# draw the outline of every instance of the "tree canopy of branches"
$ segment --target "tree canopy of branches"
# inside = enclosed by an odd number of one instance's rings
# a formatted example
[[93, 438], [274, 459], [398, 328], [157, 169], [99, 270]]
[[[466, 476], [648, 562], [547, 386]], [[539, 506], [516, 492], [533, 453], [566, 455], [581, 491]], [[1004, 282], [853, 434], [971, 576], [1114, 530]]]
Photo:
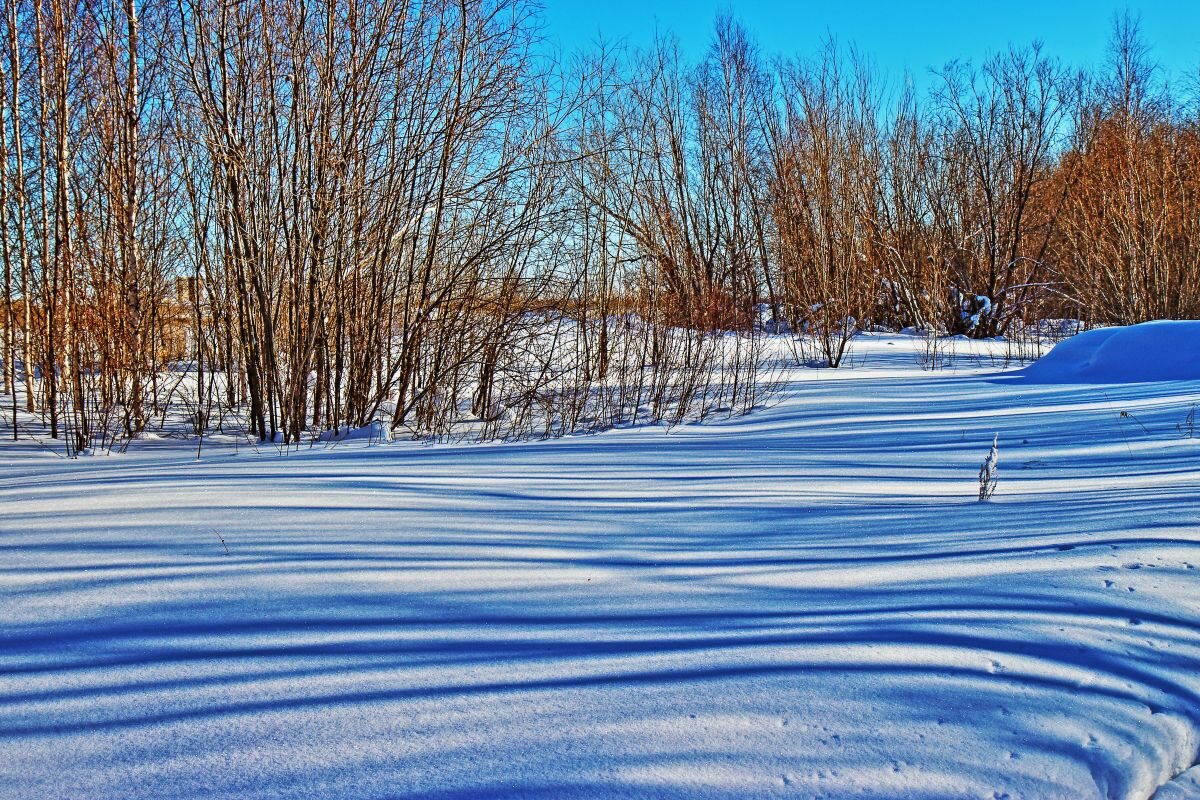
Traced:
[[1200, 314], [1200, 117], [1160, 80], [1132, 19], [1118, 20], [1103, 74], [1075, 75], [1036, 45], [942, 68], [927, 96], [888, 88], [866, 60], [831, 43], [813, 57], [771, 61], [732, 17], [718, 18], [708, 50], [692, 64], [669, 35], [642, 52], [601, 44], [560, 64], [541, 45], [537, 7], [526, 0], [259, 0], [12, 0], [5, 4], [0, 56], [0, 250], [3, 272], [3, 389], [14, 438], [21, 419], [40, 418], [70, 452], [127, 441], [180, 410], [195, 435], [237, 429], [259, 440], [290, 442], [378, 422], [409, 435], [506, 437], [556, 434], [647, 419], [676, 420], [754, 409], [768, 390], [766, 335], [800, 335], [830, 367], [843, 363], [857, 331], [878, 325], [995, 337], [1052, 316], [1115, 324]]

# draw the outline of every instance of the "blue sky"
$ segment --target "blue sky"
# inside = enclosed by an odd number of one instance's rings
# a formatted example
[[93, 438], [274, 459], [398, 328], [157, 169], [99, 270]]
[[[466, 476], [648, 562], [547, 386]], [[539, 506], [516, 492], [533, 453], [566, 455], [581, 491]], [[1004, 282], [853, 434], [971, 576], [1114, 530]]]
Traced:
[[589, 45], [602, 31], [606, 38], [641, 46], [650, 42], [656, 27], [675, 33], [689, 53], [700, 55], [707, 45], [716, 14], [729, 9], [747, 27], [767, 55], [813, 54], [827, 34], [868, 54], [889, 79], [910, 71], [919, 85], [924, 84], [928, 68], [940, 66], [955, 57], [979, 60], [989, 52], [1041, 39], [1049, 53], [1079, 67], [1102, 64], [1113, 17], [1127, 8], [1141, 19], [1142, 29], [1155, 57], [1172, 79], [1195, 74], [1200, 62], [1200, 0], [1163, 0], [1138, 2], [1026, 0], [904, 3], [899, 0], [792, 0], [765, 0], [737, 3], [722, 0], [544, 0], [545, 33], [550, 41], [568, 51]]

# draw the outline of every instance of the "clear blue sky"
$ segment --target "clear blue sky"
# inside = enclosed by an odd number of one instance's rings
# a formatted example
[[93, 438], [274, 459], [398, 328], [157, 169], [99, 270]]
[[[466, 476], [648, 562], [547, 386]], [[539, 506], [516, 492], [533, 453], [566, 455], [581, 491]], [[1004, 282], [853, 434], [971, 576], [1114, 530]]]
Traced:
[[1103, 61], [1113, 17], [1127, 8], [1140, 19], [1144, 36], [1158, 62], [1173, 80], [1195, 74], [1200, 64], [1200, 0], [1146, 0], [1139, 2], [1030, 0], [926, 2], [895, 0], [762, 0], [738, 3], [727, 0], [544, 0], [545, 33], [550, 43], [570, 52], [595, 41], [599, 32], [607, 39], [642, 46], [651, 42], [656, 27], [674, 33], [690, 55], [701, 55], [709, 42], [713, 20], [720, 11], [729, 10], [745, 25], [767, 55], [813, 54], [828, 34], [870, 56], [888, 79], [897, 79], [908, 69], [919, 85], [925, 85], [928, 68], [939, 67], [955, 57], [977, 60], [1010, 44], [1024, 45], [1040, 38], [1049, 53], [1076, 67], [1099, 66]]

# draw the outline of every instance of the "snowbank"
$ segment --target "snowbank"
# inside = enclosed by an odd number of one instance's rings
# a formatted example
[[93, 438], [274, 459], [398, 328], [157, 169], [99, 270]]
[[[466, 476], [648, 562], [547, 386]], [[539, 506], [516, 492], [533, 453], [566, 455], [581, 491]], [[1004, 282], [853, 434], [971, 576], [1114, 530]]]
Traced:
[[1028, 382], [1043, 384], [1072, 383], [1114, 384], [1182, 380], [1200, 380], [1200, 321], [1155, 321], [1132, 326], [1099, 329], [1085, 332], [1059, 343], [1046, 356], [1022, 371]]
[[324, 431], [317, 438], [317, 442], [337, 442], [357, 440], [367, 440], [379, 442], [386, 442], [391, 440], [390, 429], [380, 421], [376, 420], [365, 426], [358, 428], [344, 427], [336, 431]]

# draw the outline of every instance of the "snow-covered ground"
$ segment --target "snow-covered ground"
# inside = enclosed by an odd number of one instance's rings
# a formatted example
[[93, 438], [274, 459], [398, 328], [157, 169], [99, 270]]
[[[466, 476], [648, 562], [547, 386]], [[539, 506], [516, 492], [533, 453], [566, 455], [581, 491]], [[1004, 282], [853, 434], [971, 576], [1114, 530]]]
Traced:
[[[955, 370], [921, 372], [911, 336], [863, 337], [852, 370], [797, 370], [773, 407], [736, 420], [517, 444], [441, 446], [361, 440], [291, 452], [207, 449], [198, 463], [188, 442], [136, 443], [125, 455], [67, 461], [29, 441], [0, 447], [0, 796], [17, 798], [502, 797], [1108, 798], [1197, 797], [1196, 772], [1159, 789], [1200, 759], [1200, 425], [1189, 439], [1186, 417], [1200, 397], [1200, 380], [1123, 383], [1118, 370], [1087, 384], [1083, 368], [1000, 373], [980, 351], [996, 345], [956, 343]], [[978, 503], [977, 472], [997, 434], [1000, 482], [992, 502]]]

